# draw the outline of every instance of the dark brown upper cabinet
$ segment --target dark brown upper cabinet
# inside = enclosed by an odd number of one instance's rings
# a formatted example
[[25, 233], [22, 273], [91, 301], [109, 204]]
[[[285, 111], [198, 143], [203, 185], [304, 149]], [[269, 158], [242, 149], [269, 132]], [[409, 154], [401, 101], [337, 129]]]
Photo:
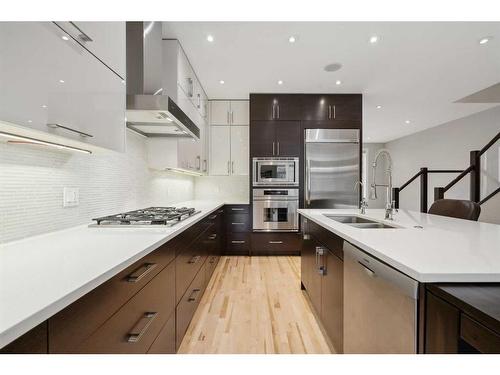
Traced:
[[300, 121], [252, 121], [250, 127], [250, 150], [251, 156], [260, 157], [298, 157], [300, 154]]
[[252, 121], [256, 120], [260, 121], [301, 120], [301, 103], [302, 95], [296, 94], [250, 94], [250, 120]]
[[362, 118], [362, 96], [359, 94], [311, 94], [311, 95], [302, 95], [302, 115], [301, 119], [305, 121], [317, 121], [340, 122], [344, 121], [361, 122]]

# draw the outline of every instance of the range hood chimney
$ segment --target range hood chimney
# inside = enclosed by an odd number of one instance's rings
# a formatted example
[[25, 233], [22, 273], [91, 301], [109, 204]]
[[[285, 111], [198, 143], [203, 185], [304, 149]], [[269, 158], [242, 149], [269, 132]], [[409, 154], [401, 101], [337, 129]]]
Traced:
[[168, 95], [164, 95], [162, 70], [172, 68], [163, 65], [162, 36], [162, 22], [126, 22], [127, 99], [126, 106], [126, 121], [128, 127], [148, 137], [192, 137], [199, 140], [200, 130], [196, 125], [178, 106]]

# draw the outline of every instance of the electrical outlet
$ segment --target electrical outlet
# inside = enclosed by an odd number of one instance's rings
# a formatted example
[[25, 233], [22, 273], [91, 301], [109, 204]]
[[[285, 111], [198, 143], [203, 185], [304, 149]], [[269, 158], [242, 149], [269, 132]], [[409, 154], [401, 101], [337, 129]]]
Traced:
[[79, 205], [79, 188], [71, 188], [65, 187], [63, 190], [63, 207], [74, 207]]

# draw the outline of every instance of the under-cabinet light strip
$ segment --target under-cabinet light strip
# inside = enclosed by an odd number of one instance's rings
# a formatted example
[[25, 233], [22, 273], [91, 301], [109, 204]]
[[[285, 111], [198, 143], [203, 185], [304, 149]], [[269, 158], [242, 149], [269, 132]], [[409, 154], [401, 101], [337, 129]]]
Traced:
[[29, 137], [17, 135], [1, 131], [0, 132], [0, 136], [18, 141], [29, 144], [33, 144], [44, 145], [52, 147], [59, 149], [65, 149], [79, 152], [89, 154], [93, 153], [89, 150], [81, 149], [76, 147], [68, 146], [52, 142], [44, 141]]

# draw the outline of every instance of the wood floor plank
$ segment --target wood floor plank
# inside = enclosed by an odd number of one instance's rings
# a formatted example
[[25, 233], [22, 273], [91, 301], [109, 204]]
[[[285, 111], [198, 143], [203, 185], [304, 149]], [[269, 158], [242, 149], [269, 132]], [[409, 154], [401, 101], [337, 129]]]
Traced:
[[295, 354], [324, 354], [332, 353], [328, 344], [305, 296], [300, 288], [300, 256], [265, 257], [229, 256], [221, 258], [183, 340], [178, 352], [185, 354], [215, 353], [228, 354], [244, 354], [248, 353], [261, 354], [269, 353], [278, 354], [290, 353]]

